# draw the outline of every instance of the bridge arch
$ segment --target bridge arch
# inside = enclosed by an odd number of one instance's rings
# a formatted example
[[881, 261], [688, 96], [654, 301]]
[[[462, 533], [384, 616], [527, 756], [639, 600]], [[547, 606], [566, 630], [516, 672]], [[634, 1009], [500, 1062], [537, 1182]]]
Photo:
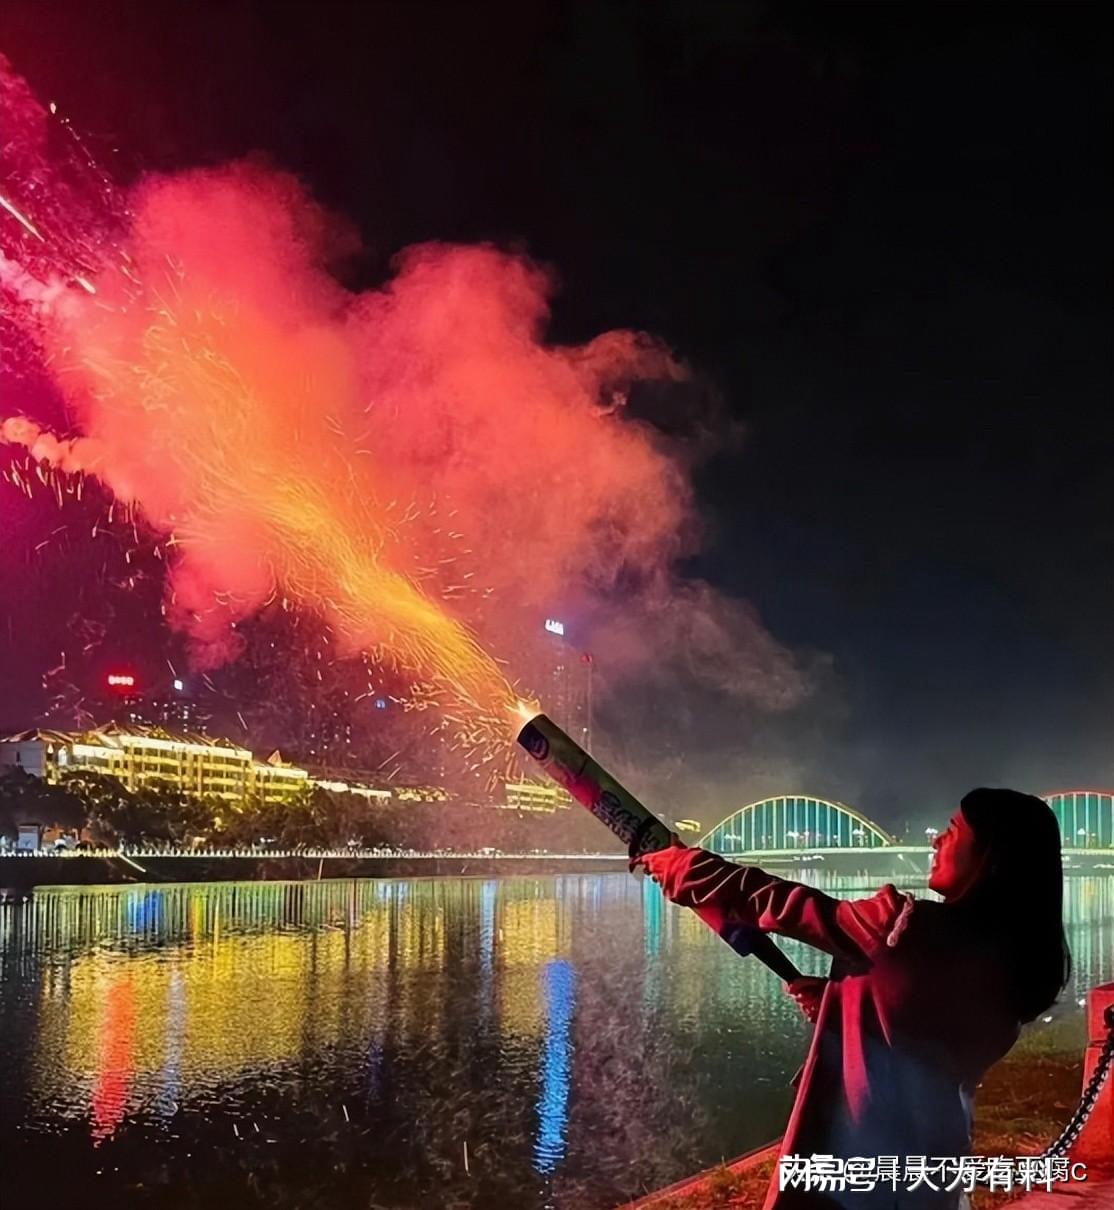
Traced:
[[1057, 791], [1043, 796], [1055, 814], [1060, 828], [1062, 846], [1066, 848], [1114, 848], [1114, 790], [1079, 789]]
[[752, 802], [732, 813], [704, 835], [698, 844], [726, 856], [739, 853], [771, 850], [878, 847], [897, 844], [895, 838], [860, 812], [846, 804], [809, 795], [777, 795]]

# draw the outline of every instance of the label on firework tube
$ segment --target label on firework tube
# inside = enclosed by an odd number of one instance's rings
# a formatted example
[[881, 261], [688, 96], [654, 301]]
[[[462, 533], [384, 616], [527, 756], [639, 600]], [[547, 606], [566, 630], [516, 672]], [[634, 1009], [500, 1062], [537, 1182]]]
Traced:
[[[669, 829], [546, 716], [541, 713], [530, 720], [518, 734], [517, 741], [537, 762], [550, 778], [562, 786], [628, 846], [632, 859], [667, 847], [671, 841]], [[724, 912], [713, 905], [703, 905], [693, 909], [703, 921], [740, 955], [753, 954], [784, 980], [791, 981], [800, 974], [771, 939], [755, 929], [729, 923]]]
[[667, 847], [670, 834], [668, 828], [547, 717], [542, 713], [526, 724], [518, 735], [518, 742], [538, 763], [553, 780], [561, 785], [630, 848], [633, 841], [632, 858]]

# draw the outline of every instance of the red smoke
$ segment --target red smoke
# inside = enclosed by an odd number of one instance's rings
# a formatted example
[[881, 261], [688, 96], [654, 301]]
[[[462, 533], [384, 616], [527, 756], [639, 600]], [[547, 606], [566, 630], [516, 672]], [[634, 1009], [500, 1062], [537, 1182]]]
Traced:
[[[127, 215], [84, 274], [97, 293], [74, 287], [73, 248], [78, 243], [88, 266], [90, 232], [64, 238], [42, 221], [43, 238], [67, 249], [54, 274], [44, 271], [38, 243], [0, 214], [0, 284], [21, 300], [81, 439], [47, 449], [52, 437], [31, 433], [26, 445], [68, 469], [82, 464], [170, 540], [169, 617], [192, 636], [198, 661], [211, 664], [235, 655], [235, 624], [278, 597], [325, 616], [338, 638], [340, 653], [371, 650], [443, 701], [498, 697], [498, 673], [457, 622], [473, 630], [496, 657], [514, 658], [512, 635], [534, 627], [557, 600], [587, 614], [622, 581], [639, 587], [622, 601], [624, 622], [610, 622], [617, 654], [643, 626], [645, 649], [695, 661], [731, 691], [785, 705], [802, 689], [789, 661], [756, 623], [698, 586], [678, 590], [670, 571], [692, 519], [688, 479], [646, 428], [623, 415], [623, 390], [637, 378], [680, 378], [680, 369], [660, 344], [638, 333], [609, 332], [578, 348], [546, 343], [552, 279], [528, 259], [492, 248], [426, 244], [401, 252], [391, 281], [360, 295], [343, 289], [329, 271], [338, 229], [293, 178], [248, 164], [145, 180], [114, 213]], [[741, 637], [749, 680], [736, 684], [724, 667]], [[34, 289], [27, 286], [21, 250], [35, 253]]]

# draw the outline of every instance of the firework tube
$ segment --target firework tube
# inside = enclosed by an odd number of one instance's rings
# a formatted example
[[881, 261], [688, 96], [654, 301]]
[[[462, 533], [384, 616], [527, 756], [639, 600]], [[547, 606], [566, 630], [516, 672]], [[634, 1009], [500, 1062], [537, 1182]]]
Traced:
[[[672, 841], [669, 829], [543, 713], [526, 722], [516, 740], [553, 780], [564, 788], [627, 845], [632, 863], [644, 854], [667, 848]], [[752, 954], [788, 983], [801, 974], [770, 938], [759, 930], [725, 922], [721, 911], [711, 907], [696, 907], [695, 912], [739, 955]]]

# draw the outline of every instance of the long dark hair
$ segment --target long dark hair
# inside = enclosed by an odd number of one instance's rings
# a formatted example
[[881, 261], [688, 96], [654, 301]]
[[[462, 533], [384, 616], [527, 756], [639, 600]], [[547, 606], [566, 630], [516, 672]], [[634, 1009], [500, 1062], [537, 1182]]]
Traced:
[[981, 931], [987, 931], [1006, 962], [1010, 1000], [1020, 1022], [1031, 1021], [1053, 1004], [1068, 982], [1071, 972], [1071, 956], [1063, 926], [1063, 878], [1059, 824], [1052, 810], [1042, 799], [1012, 790], [979, 788], [965, 795], [959, 806], [985, 855], [985, 863], [976, 885], [954, 905]]

